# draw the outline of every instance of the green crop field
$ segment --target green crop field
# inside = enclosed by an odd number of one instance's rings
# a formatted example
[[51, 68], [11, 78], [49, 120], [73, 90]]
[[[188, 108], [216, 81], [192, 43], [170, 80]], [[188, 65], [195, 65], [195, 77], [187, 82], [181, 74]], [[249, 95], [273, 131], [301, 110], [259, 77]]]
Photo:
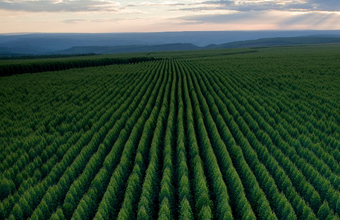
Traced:
[[[6, 66], [7, 75], [0, 78], [0, 219], [174, 219], [264, 219], [300, 220], [307, 219], [340, 219], [340, 44], [243, 49], [113, 55], [74, 58], [50, 58], [36, 60], [0, 61], [0, 67]], [[128, 58], [145, 57], [131, 60], [122, 64], [102, 63], [86, 67], [86, 62], [76, 68], [47, 72], [37, 64], [33, 69], [27, 68], [31, 63], [49, 63], [48, 70], [58, 70], [52, 62], [57, 59], [59, 63], [67, 60]], [[32, 70], [37, 73], [17, 74], [15, 64], [24, 66], [19, 73]]]

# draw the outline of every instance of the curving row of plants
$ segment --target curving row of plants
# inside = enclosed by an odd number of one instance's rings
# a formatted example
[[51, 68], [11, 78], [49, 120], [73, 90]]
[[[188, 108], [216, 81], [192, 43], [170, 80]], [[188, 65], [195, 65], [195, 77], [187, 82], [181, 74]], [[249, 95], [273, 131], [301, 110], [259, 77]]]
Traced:
[[[287, 52], [261, 51], [255, 54], [241, 54], [184, 59], [168, 59], [93, 68], [87, 68], [4, 77], [0, 82], [0, 109], [3, 114], [0, 123], [0, 219], [178, 219], [340, 219], [340, 121], [338, 92], [340, 79], [335, 73], [340, 67], [333, 61], [337, 58], [323, 53], [319, 56], [305, 53], [307, 57], [300, 57]], [[314, 63], [308, 66], [311, 59]]]

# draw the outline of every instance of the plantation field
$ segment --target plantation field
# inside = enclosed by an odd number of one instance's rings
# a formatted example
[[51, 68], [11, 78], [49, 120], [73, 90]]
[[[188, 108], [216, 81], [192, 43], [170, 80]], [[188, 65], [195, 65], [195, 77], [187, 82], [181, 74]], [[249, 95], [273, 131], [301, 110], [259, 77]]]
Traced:
[[138, 57], [154, 57], [158, 59], [148, 61], [27, 74], [19, 74], [0, 78], [0, 219], [187, 219], [328, 219], [340, 219], [340, 45], [328, 45], [263, 48], [138, 54]]

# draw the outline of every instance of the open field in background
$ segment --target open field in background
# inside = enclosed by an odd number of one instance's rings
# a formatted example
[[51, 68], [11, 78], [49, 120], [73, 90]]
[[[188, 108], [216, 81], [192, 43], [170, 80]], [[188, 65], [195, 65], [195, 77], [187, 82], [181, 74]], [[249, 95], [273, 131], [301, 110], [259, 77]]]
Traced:
[[[222, 219], [340, 219], [340, 44], [287, 47], [252, 48], [183, 52], [163, 52], [71, 58], [56, 58], [25, 60], [25, 63], [66, 62], [70, 60], [142, 57], [160, 59], [156, 60], [28, 74], [19, 74], [0, 78], [0, 219]], [[22, 60], [1, 60], [0, 66], [20, 64]]]

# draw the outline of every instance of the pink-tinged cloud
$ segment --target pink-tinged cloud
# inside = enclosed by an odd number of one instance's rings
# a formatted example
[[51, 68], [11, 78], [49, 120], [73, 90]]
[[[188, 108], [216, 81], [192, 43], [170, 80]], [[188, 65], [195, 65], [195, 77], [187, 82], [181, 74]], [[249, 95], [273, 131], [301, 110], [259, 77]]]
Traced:
[[213, 30], [282, 30], [305, 29], [320, 29], [329, 30], [340, 29], [340, 0], [237, 0], [203, 1], [180, 0], [176, 2], [157, 0], [142, 1], [98, 0], [0, 0], [0, 33], [21, 32], [143, 32]]
[[264, 29], [301, 29], [340, 29], [340, 22], [336, 22], [340, 20], [340, 13], [318, 12], [293, 12], [295, 13], [284, 11], [254, 11], [250, 12], [242, 12], [227, 14], [211, 14], [188, 16], [184, 16], [181, 18], [186, 24], [191, 25], [199, 24], [214, 25], [218, 24], [219, 26], [224, 25], [227, 27], [234, 26], [238, 26], [238, 30], [250, 30], [247, 28], [254, 29], [259, 29], [260, 26]]

